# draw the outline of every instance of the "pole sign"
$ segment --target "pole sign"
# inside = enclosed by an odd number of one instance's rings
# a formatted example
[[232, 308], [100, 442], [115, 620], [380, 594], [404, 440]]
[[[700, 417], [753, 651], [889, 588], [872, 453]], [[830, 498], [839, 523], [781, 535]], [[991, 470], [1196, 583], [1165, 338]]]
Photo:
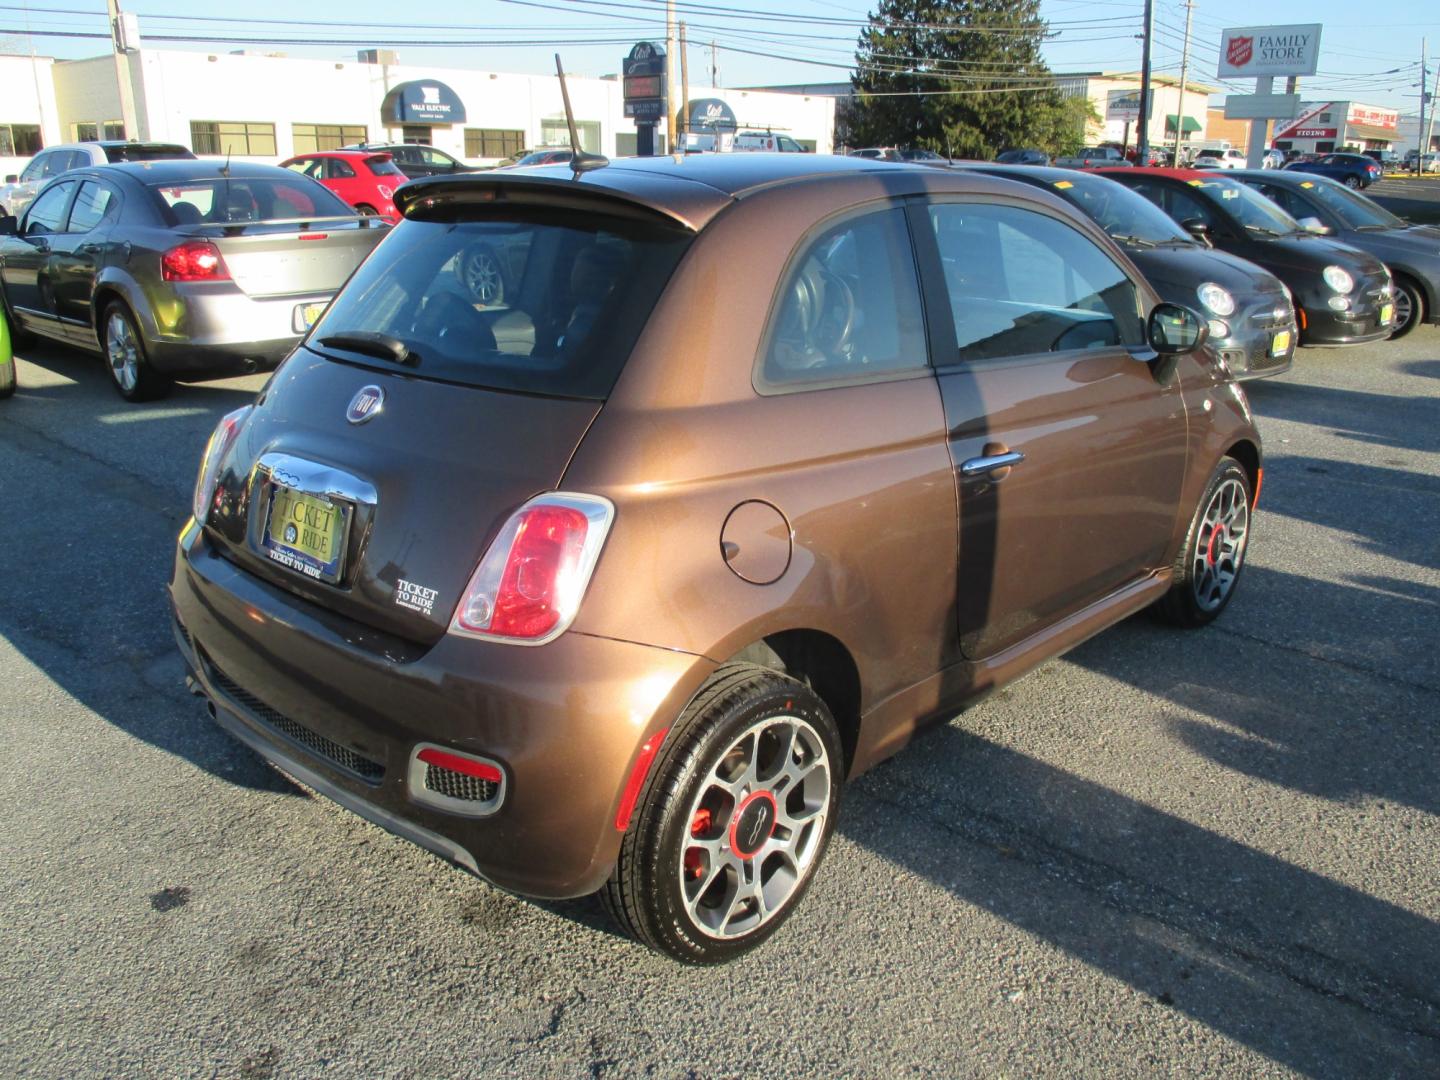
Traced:
[[663, 48], [649, 42], [638, 42], [622, 62], [624, 115], [642, 123], [655, 123], [665, 117], [667, 96], [666, 75], [666, 55]]
[[[1132, 90], [1123, 89], [1107, 91], [1106, 120], [1113, 121], [1134, 122], [1138, 120], [1141, 109], [1141, 91], [1137, 89]], [[1153, 108], [1153, 90], [1150, 94], [1150, 103]]]
[[1297, 24], [1234, 28], [1222, 31], [1217, 78], [1261, 78], [1316, 75], [1322, 24]]

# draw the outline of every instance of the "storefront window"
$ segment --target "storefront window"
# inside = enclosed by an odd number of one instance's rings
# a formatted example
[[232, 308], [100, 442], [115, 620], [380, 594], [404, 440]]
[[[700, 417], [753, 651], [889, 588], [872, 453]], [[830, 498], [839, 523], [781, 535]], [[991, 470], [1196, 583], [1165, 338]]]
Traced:
[[309, 153], [339, 149], [344, 146], [365, 143], [368, 137], [367, 128], [362, 125], [294, 124], [292, 130], [295, 154]]
[[[543, 146], [570, 147], [569, 131], [565, 118], [542, 119], [541, 128], [541, 141]], [[601, 124], [596, 121], [576, 121], [576, 127], [582, 151], [589, 153], [600, 153]]]
[[24, 124], [8, 124], [0, 123], [0, 157], [24, 157], [33, 155], [43, 148], [44, 143], [38, 125]]
[[196, 154], [251, 156], [276, 156], [276, 146], [275, 125], [271, 123], [192, 121], [190, 125], [192, 148]]
[[93, 123], [78, 123], [74, 125], [75, 135], [76, 142], [92, 142], [98, 140], [98, 124]]
[[104, 126], [104, 140], [122, 141], [126, 139], [126, 134], [123, 122], [118, 120], [114, 121], [105, 121]]
[[512, 156], [525, 148], [525, 133], [520, 130], [476, 129], [465, 129], [464, 136], [465, 158], [503, 158]]

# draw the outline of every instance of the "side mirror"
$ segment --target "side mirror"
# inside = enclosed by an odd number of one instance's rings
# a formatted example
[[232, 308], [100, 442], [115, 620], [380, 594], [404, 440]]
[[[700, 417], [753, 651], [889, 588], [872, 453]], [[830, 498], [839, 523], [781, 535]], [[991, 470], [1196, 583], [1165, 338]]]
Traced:
[[0, 236], [14, 236], [18, 235], [18, 223], [16, 218], [8, 214], [0, 214]]
[[1169, 303], [1160, 303], [1151, 311], [1147, 324], [1147, 333], [1149, 344], [1154, 351], [1162, 356], [1177, 356], [1192, 352], [1203, 346], [1208, 339], [1208, 330], [1205, 320], [1196, 312], [1186, 307]]
[[1210, 230], [1208, 224], [1200, 218], [1187, 218], [1181, 222], [1181, 226], [1196, 240], [1208, 248], [1213, 246], [1210, 236]]
[[1303, 218], [1299, 219], [1298, 223], [1308, 232], [1324, 235], [1333, 231], [1328, 227], [1324, 225], [1319, 219], [1313, 216], [1308, 216]]
[[4, 183], [9, 184], [17, 184], [19, 179], [18, 174], [7, 174], [4, 179]]

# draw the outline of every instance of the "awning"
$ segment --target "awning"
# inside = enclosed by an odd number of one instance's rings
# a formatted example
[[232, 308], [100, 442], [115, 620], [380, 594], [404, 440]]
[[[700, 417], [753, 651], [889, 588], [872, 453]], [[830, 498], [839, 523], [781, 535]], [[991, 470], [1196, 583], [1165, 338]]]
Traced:
[[399, 84], [388, 92], [381, 106], [381, 118], [384, 123], [450, 124], [463, 123], [467, 120], [465, 107], [457, 94], [445, 84], [434, 80], [419, 80]]
[[1393, 143], [1399, 138], [1396, 129], [1356, 123], [1346, 123], [1345, 130], [1347, 140], [1359, 138], [1360, 139], [1382, 141]]
[[[1202, 125], [1194, 117], [1186, 115], [1183, 119], [1182, 132], [1186, 134], [1202, 131]], [[1173, 134], [1176, 130], [1178, 114], [1168, 114], [1166, 118], [1166, 132]]]

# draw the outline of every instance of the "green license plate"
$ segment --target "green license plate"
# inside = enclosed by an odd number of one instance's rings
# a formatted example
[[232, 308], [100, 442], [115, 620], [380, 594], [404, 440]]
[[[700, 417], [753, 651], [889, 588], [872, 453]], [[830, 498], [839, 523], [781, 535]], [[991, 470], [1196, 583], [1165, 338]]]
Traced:
[[1393, 313], [1393, 304], [1386, 303], [1381, 306], [1379, 316], [1379, 321], [1380, 325], [1387, 325], [1392, 321]]
[[1282, 355], [1289, 349], [1291, 341], [1291, 332], [1287, 330], [1276, 332], [1272, 340], [1271, 353], [1272, 356], [1278, 356]]
[[272, 484], [272, 493], [263, 544], [271, 559], [307, 576], [331, 583], [337, 582], [341, 574], [344, 549], [349, 523], [349, 508], [324, 497], [299, 491], [280, 484]]
[[328, 305], [328, 301], [322, 301], [296, 305], [293, 320], [293, 329], [299, 333], [305, 333], [315, 324]]

